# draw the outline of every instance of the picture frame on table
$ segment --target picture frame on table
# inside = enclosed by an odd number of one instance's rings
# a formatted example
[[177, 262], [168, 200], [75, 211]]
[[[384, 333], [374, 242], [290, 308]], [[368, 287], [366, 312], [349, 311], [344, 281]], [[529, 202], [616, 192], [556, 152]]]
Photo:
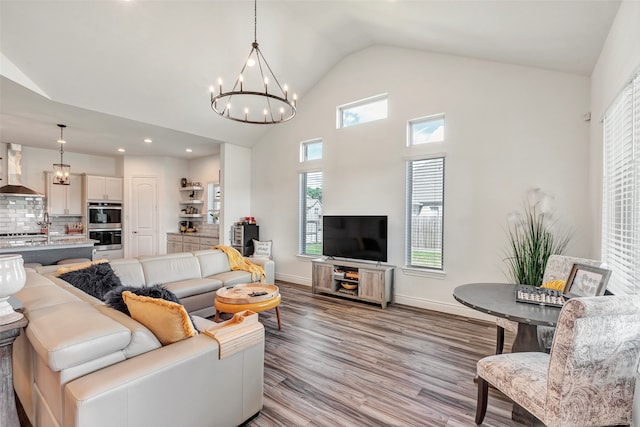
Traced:
[[574, 264], [566, 283], [563, 293], [566, 298], [599, 296], [605, 293], [607, 283], [611, 274], [611, 270], [580, 264]]

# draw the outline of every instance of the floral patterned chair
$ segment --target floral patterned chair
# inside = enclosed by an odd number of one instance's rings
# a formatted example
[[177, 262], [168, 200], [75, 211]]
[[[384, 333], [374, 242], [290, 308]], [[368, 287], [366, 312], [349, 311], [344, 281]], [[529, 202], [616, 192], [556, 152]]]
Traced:
[[[559, 255], [551, 255], [548, 259], [545, 269], [542, 281], [543, 284], [557, 280], [562, 280], [566, 281], [574, 264], [582, 264], [594, 267], [604, 267], [603, 261]], [[516, 334], [518, 323], [504, 318], [496, 318], [497, 333], [495, 354], [502, 354], [504, 346], [504, 339], [505, 329]], [[538, 339], [542, 349], [546, 350], [550, 348], [555, 328], [552, 327], [538, 326]]]
[[485, 357], [477, 363], [478, 383], [478, 395], [476, 423], [481, 424], [486, 413], [488, 389], [488, 384], [492, 385], [549, 427], [630, 425], [635, 384], [640, 362], [640, 295], [628, 296], [605, 296], [571, 299], [562, 307], [550, 354], [539, 352], [510, 353]]

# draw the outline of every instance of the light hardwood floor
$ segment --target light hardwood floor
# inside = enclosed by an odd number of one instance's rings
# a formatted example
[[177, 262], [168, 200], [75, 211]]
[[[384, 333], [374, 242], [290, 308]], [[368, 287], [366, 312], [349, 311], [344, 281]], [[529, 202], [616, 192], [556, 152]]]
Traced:
[[[495, 351], [496, 324], [394, 304], [383, 310], [379, 306], [332, 297], [313, 296], [309, 287], [279, 282], [282, 298], [281, 310], [282, 330], [278, 330], [274, 311], [259, 313], [266, 330], [264, 407], [258, 416], [247, 423], [247, 427], [288, 426], [445, 426], [449, 427], [474, 426], [477, 387], [473, 380], [477, 360]], [[484, 427], [523, 426], [511, 420], [511, 402], [492, 388]], [[507, 334], [507, 351], [514, 337]]]

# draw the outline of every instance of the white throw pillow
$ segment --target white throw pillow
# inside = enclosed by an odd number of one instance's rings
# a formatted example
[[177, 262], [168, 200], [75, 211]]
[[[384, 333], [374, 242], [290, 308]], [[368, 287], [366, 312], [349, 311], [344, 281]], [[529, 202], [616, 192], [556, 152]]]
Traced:
[[253, 243], [254, 251], [252, 257], [259, 258], [271, 258], [272, 241], [260, 241], [253, 239]]

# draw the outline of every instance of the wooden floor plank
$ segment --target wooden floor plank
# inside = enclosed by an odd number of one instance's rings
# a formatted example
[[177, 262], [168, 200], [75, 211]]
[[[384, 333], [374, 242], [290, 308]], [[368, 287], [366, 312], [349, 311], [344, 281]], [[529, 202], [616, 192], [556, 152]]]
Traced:
[[[473, 381], [476, 361], [495, 350], [495, 324], [477, 320], [394, 304], [383, 310], [380, 306], [337, 298], [311, 295], [310, 288], [278, 281], [282, 296], [281, 313], [282, 329], [278, 331], [275, 311], [259, 313], [266, 330], [265, 359], [264, 408], [258, 416], [246, 423], [247, 427], [293, 426], [404, 426], [451, 427], [474, 426], [477, 386]], [[511, 402], [498, 392], [492, 390], [484, 425], [488, 427], [522, 427], [510, 419]], [[507, 351], [513, 337], [507, 333]]]

